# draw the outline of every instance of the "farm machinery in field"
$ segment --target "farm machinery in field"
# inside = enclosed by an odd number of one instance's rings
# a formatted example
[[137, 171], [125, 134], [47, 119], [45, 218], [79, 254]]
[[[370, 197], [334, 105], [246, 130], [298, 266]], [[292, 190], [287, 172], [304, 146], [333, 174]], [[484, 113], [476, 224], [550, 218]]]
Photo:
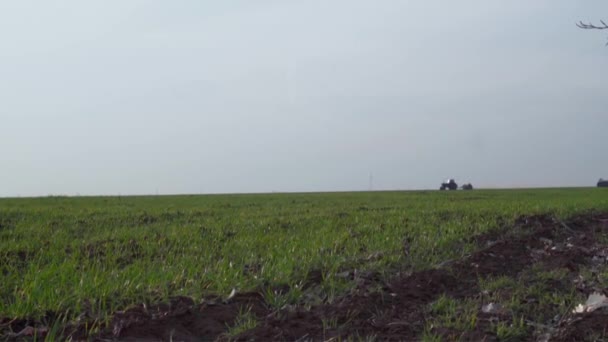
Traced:
[[458, 186], [454, 179], [449, 179], [447, 180], [441, 184], [440, 190], [457, 190], [458, 188]]
[[[441, 185], [439, 190], [456, 190], [458, 189], [458, 185], [454, 179], [449, 179], [444, 182]], [[462, 185], [461, 189], [464, 190], [473, 190], [473, 186], [471, 183], [467, 183]]]
[[597, 187], [608, 187], [608, 180], [607, 180], [600, 178], [597, 184]]

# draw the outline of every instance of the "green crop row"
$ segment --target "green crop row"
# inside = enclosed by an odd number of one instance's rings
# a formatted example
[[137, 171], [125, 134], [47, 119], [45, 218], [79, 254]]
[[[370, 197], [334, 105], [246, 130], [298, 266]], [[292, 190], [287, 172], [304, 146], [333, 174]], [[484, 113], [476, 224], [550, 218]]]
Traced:
[[[50, 312], [61, 313], [72, 319], [86, 309], [101, 317], [136, 303], [161, 301], [171, 296], [184, 295], [198, 299], [211, 294], [226, 296], [232, 291], [263, 291], [268, 303], [280, 306], [300, 300], [298, 289], [313, 273], [321, 275], [322, 301], [330, 302], [353, 286], [345, 274], [349, 272], [375, 270], [389, 277], [394, 270], [426, 268], [470, 252], [476, 246], [469, 237], [489, 230], [507, 226], [521, 215], [549, 212], [562, 218], [586, 210], [608, 210], [608, 193], [603, 189], [535, 189], [531, 190], [503, 190], [331, 193], [128, 197], [61, 197], [0, 199], [0, 317], [41, 317]], [[292, 291], [282, 295], [267, 289], [286, 284]]]

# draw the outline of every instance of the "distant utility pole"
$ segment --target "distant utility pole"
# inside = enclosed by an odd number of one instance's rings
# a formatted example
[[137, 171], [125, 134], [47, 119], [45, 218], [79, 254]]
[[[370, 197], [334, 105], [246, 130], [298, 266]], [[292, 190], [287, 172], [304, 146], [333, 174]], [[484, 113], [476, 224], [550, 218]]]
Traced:
[[370, 171], [369, 178], [369, 191], [372, 191], [373, 189], [373, 175]]

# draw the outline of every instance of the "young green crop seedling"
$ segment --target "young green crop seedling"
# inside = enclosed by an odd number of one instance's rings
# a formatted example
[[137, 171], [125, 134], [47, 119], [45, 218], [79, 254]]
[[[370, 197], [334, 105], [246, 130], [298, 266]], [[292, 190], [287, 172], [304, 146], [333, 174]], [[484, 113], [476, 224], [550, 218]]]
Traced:
[[[197, 303], [210, 296], [224, 296], [236, 287], [240, 293], [261, 292], [266, 305], [276, 312], [289, 305], [295, 308], [337, 304], [351, 294], [382, 295], [391, 279], [440, 265], [447, 267], [482, 247], [474, 237], [489, 232], [503, 231], [515, 226], [525, 235], [525, 229], [513, 224], [518, 217], [547, 212], [560, 219], [585, 211], [608, 211], [608, 199], [602, 189], [536, 189], [532, 190], [483, 190], [443, 193], [437, 191], [189, 196], [67, 197], [0, 199], [0, 319], [22, 318], [55, 329], [58, 319], [43, 321], [45, 317], [62, 317], [62, 322], [74, 322], [86, 311], [82, 303], [90, 302], [89, 318], [105, 328], [116, 312], [144, 304], [149, 305], [166, 302], [173, 296], [187, 296]], [[475, 313], [468, 310], [469, 301], [459, 299], [457, 313], [443, 312], [436, 317], [455, 327], [466, 329], [475, 323]], [[562, 307], [572, 300], [541, 295], [542, 303]], [[282, 285], [287, 291], [264, 290]], [[511, 310], [526, 313], [513, 302]], [[243, 319], [241, 326], [249, 326], [251, 320]], [[0, 327], [0, 337], [9, 331]]]

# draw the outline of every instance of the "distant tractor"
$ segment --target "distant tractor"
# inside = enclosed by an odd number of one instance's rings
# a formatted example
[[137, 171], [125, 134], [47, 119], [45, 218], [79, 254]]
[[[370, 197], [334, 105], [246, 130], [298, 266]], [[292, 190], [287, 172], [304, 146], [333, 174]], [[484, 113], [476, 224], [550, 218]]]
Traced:
[[454, 179], [448, 179], [448, 180], [442, 183], [440, 189], [441, 190], [457, 190], [458, 188], [458, 186]]
[[608, 187], [608, 180], [603, 180], [605, 179], [600, 178], [597, 184], [597, 187]]
[[473, 190], [473, 187], [471, 183], [465, 183], [467, 184], [463, 184], [461, 188], [463, 189], [461, 190]]

